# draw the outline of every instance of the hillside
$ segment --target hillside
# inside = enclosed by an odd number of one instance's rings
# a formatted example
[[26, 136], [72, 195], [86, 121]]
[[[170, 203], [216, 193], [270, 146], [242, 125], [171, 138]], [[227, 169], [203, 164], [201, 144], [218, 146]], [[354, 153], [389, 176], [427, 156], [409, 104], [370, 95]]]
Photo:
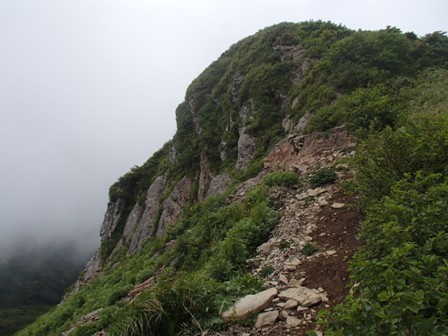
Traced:
[[10, 335], [24, 327], [45, 312], [60, 302], [66, 288], [75, 282], [88, 258], [88, 252], [84, 250], [81, 254], [72, 244], [66, 242], [49, 246], [40, 246], [29, 240], [24, 239], [5, 261], [0, 262], [0, 335]]
[[86, 266], [85, 271], [60, 304], [17, 335], [303, 335], [310, 330], [325, 330], [325, 335], [443, 335], [448, 333], [447, 248], [448, 168], [448, 38], [440, 31], [421, 37], [390, 27], [377, 31], [355, 31], [327, 22], [294, 23], [284, 23], [264, 29], [233, 45], [192, 82], [176, 111], [177, 133], [142, 166], [133, 168], [109, 189], [110, 200], [101, 229], [101, 246]]

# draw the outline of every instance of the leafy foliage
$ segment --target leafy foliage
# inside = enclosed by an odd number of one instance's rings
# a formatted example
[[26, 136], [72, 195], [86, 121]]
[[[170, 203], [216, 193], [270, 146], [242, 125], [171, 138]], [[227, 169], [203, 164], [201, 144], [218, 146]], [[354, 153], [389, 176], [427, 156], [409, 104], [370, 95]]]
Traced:
[[299, 178], [298, 177], [295, 173], [291, 172], [288, 172], [281, 171], [277, 172], [274, 172], [264, 177], [264, 182], [267, 186], [271, 187], [276, 186], [283, 186], [290, 187], [297, 186], [299, 182]]
[[[30, 327], [19, 334], [55, 335], [70, 328], [71, 324], [82, 316], [98, 308], [102, 308], [99, 320], [75, 329], [74, 334], [93, 333], [107, 327], [112, 334], [141, 335], [175, 335], [184, 330], [194, 330], [223, 322], [217, 318], [218, 314], [240, 296], [260, 289], [261, 283], [259, 279], [244, 274], [246, 260], [255, 254], [256, 247], [268, 237], [270, 231], [278, 220], [278, 214], [273, 210], [269, 199], [267, 182], [254, 187], [247, 192], [247, 198], [241, 203], [227, 204], [224, 196], [210, 198], [194, 207], [163, 237], [149, 240], [141, 254], [122, 260], [117, 266], [106, 269], [103, 276], [96, 279], [67, 300], [63, 306], [43, 317]], [[152, 276], [156, 276], [157, 280], [154, 286], [144, 292], [129, 305], [125, 300], [132, 285], [145, 280]], [[283, 178], [277, 179], [280, 183], [291, 182], [292, 178], [290, 174], [281, 174]], [[166, 250], [166, 243], [176, 240], [175, 247]]]
[[312, 188], [315, 188], [324, 186], [333, 183], [337, 180], [337, 175], [334, 169], [328, 168], [321, 168], [312, 175], [310, 179], [310, 184]]
[[447, 289], [448, 259], [448, 181], [446, 177], [448, 168], [448, 124], [445, 94], [438, 91], [439, 82], [432, 84], [432, 90], [419, 90], [428, 87], [430, 78], [438, 77], [442, 84], [448, 79], [446, 71], [437, 71], [422, 75], [415, 88], [426, 98], [417, 97], [409, 103], [409, 110], [400, 117], [400, 125], [394, 130], [388, 127], [376, 135], [369, 136], [361, 146], [354, 161], [358, 173], [355, 180], [357, 190], [362, 194], [368, 207], [367, 218], [362, 227], [360, 235], [365, 244], [356, 255], [351, 265], [351, 278], [357, 285], [354, 295], [349, 297], [344, 304], [338, 306], [333, 314], [325, 314], [324, 319], [329, 328], [327, 335], [367, 334], [410, 335], [445, 335], [448, 331], [448, 293]]
[[306, 255], [309, 256], [317, 252], [318, 250], [318, 249], [314, 244], [308, 243], [310, 244], [306, 244], [302, 249], [301, 252]]

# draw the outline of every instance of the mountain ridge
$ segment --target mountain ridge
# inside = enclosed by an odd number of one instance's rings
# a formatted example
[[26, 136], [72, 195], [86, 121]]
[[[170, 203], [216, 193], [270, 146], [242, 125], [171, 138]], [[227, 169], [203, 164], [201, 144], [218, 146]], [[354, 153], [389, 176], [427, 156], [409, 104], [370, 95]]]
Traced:
[[[418, 119], [416, 110], [431, 111], [440, 124], [430, 126], [443, 138], [443, 119], [446, 112], [446, 96], [422, 90], [436, 79], [445, 84], [448, 65], [448, 39], [439, 31], [420, 38], [393, 27], [378, 31], [355, 31], [327, 22], [284, 23], [264, 29], [232, 46], [205, 70], [187, 89], [185, 99], [176, 110], [177, 133], [145, 163], [121, 177], [109, 190], [110, 201], [101, 230], [101, 246], [87, 266], [83, 274], [58, 308], [18, 335], [63, 333], [68, 335], [105, 334], [162, 334], [173, 335], [194, 330], [225, 328], [219, 314], [239, 297], [258, 291], [268, 275], [260, 271], [246, 275], [247, 260], [255, 256], [259, 246], [269, 240], [282, 215], [272, 198], [272, 189], [283, 188], [299, 191], [298, 195], [318, 187], [332, 184], [346, 175], [356, 175], [354, 181], [361, 187], [367, 185], [367, 176], [374, 171], [362, 155], [372, 138], [398, 137], [400, 129]], [[423, 167], [420, 162], [424, 155], [403, 145], [414, 159], [415, 165], [406, 165], [404, 161], [383, 166], [387, 178], [373, 188], [357, 190], [363, 203], [370, 204], [388, 195], [397, 182], [422, 167], [428, 172], [442, 173], [446, 167], [432, 159]], [[338, 149], [334, 134], [350, 133], [344, 146]], [[328, 198], [316, 198], [316, 209], [328, 206]], [[359, 157], [355, 156], [354, 141], [362, 143]], [[432, 146], [427, 153], [445, 153], [445, 142], [437, 152]], [[333, 148], [312, 147], [320, 142], [332, 144]], [[304, 259], [303, 243], [296, 255]], [[291, 330], [298, 335], [305, 331], [301, 327]], [[382, 152], [377, 152], [378, 162], [382, 164]], [[313, 201], [316, 195], [306, 194]], [[437, 319], [436, 327], [444, 324]], [[424, 93], [431, 97], [425, 102]], [[347, 167], [353, 162], [355, 169]], [[310, 318], [315, 322], [314, 312]], [[280, 271], [274, 268], [277, 277]]]

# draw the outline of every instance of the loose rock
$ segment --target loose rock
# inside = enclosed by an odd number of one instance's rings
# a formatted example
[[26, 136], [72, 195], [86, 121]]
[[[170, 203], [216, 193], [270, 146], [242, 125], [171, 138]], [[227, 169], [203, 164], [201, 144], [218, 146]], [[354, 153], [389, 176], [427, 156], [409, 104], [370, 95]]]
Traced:
[[292, 309], [298, 306], [298, 302], [292, 299], [290, 299], [284, 304], [283, 308], [286, 309]]
[[243, 298], [236, 302], [234, 306], [233, 306], [222, 314], [223, 320], [228, 321], [234, 319], [243, 319], [251, 313], [257, 313], [268, 307], [278, 292], [276, 288], [271, 288], [254, 295], [249, 295]]
[[301, 320], [297, 318], [292, 316], [288, 316], [286, 322], [287, 325], [293, 327], [294, 327], [298, 326], [301, 322]]
[[289, 282], [287, 278], [284, 274], [280, 274], [279, 279], [279, 281], [287, 285], [288, 285], [288, 281]]
[[261, 327], [274, 324], [277, 319], [279, 315], [279, 312], [276, 310], [267, 312], [260, 313], [257, 317], [257, 319], [255, 325], [256, 328], [261, 328]]
[[290, 288], [286, 290], [281, 292], [278, 296], [282, 299], [292, 299], [298, 302], [302, 306], [309, 307], [322, 301], [321, 296], [317, 294], [309, 288], [305, 287], [296, 287], [294, 288]]

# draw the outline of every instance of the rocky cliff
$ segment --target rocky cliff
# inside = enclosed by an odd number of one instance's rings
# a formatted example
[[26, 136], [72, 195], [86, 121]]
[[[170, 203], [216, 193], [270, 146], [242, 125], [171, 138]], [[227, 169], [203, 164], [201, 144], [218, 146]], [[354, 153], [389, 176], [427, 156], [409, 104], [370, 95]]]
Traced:
[[[443, 34], [435, 33], [422, 38], [390, 27], [376, 32], [355, 32], [341, 26], [324, 22], [306, 22], [298, 24], [283, 23], [263, 30], [233, 45], [192, 82], [176, 111], [177, 131], [174, 137], [145, 163], [122, 176], [109, 190], [110, 200], [100, 232], [102, 245], [87, 265], [79, 280], [56, 311], [27, 330], [22, 334], [107, 335], [167, 335], [190, 334], [215, 335], [304, 335], [306, 331], [323, 329], [316, 324], [317, 311], [331, 309], [348, 295], [349, 278], [346, 266], [361, 243], [356, 236], [364, 212], [356, 206], [358, 196], [365, 202], [386, 195], [394, 180], [401, 178], [420, 163], [406, 166], [406, 160], [396, 162], [385, 154], [384, 158], [377, 153], [378, 161], [366, 154], [362, 144], [359, 158], [357, 144], [380, 139], [399, 127], [409, 116], [404, 112], [423, 105], [423, 99], [408, 100], [435, 76], [445, 84], [446, 72], [427, 73], [429, 67], [447, 68], [448, 40]], [[342, 185], [358, 175], [358, 185], [369, 185], [363, 178], [376, 168], [390, 161], [391, 172], [373, 188], [366, 188], [356, 196], [345, 194]], [[436, 99], [439, 112], [443, 107], [444, 97]], [[372, 148], [385, 149], [389, 141]]]

